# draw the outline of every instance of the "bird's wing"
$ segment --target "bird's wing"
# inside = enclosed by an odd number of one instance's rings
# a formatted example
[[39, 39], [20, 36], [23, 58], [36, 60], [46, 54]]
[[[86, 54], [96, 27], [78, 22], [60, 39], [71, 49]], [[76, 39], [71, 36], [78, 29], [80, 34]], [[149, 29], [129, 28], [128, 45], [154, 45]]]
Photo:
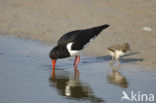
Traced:
[[72, 49], [75, 50], [79, 50], [83, 49], [85, 45], [95, 38], [102, 30], [110, 26], [106, 24], [101, 26], [90, 28], [91, 29], [78, 30], [67, 33], [62, 36], [59, 40], [57, 44], [58, 45], [66, 46], [68, 43], [72, 43]]
[[87, 44], [94, 39], [97, 35], [94, 35], [96, 34], [92, 31], [94, 30], [85, 29], [87, 30], [79, 30], [70, 32], [62, 36], [59, 40], [57, 44], [58, 45], [65, 46], [69, 43], [72, 43], [72, 48], [70, 49], [75, 50], [80, 50], [84, 48], [86, 44]]
[[110, 47], [106, 48], [110, 51], [114, 52], [115, 50]]
[[65, 46], [69, 43], [73, 43], [71, 42], [75, 41], [75, 39], [76, 39], [78, 35], [75, 34], [79, 34], [80, 30], [75, 30], [77, 31], [72, 31], [65, 34], [58, 40], [57, 45]]
[[111, 47], [107, 47], [110, 49], [108, 50], [114, 50], [112, 51], [119, 50], [120, 50], [121, 46], [118, 44], [114, 44], [116, 45], [112, 45]]
[[94, 38], [98, 36], [102, 30], [110, 26], [106, 24], [101, 26], [90, 28], [91, 29], [80, 30], [78, 35], [73, 43], [72, 48], [74, 50], [80, 50], [84, 48], [84, 46], [85, 48], [87, 44], [93, 40], [94, 40]]
[[89, 44], [93, 39], [94, 41], [94, 38], [98, 35], [94, 35], [91, 31], [82, 31], [79, 35], [79, 37], [78, 35], [74, 41], [73, 40], [72, 50], [80, 50], [87, 46], [87, 44]]

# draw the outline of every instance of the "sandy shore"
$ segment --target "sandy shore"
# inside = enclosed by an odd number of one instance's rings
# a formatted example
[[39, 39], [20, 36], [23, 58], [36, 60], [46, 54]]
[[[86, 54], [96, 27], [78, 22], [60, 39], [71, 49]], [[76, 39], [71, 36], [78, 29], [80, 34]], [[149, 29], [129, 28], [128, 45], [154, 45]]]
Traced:
[[[119, 43], [128, 42], [131, 46], [133, 53], [134, 51], [133, 55], [126, 56], [126, 58], [131, 58], [139, 61], [134, 61], [143, 64], [141, 65], [149, 66], [156, 69], [156, 54], [155, 56], [156, 48], [156, 1], [154, 0], [106, 0], [68, 0], [68, 2], [65, 0], [0, 0], [0, 33], [5, 34], [12, 35], [17, 37], [21, 37], [38, 40], [42, 41], [51, 45], [55, 45], [60, 36], [69, 31], [79, 29], [83, 29], [104, 24], [110, 24], [110, 28], [102, 32], [95, 40], [84, 52], [87, 54], [97, 56], [104, 56], [108, 55], [106, 48], [111, 45]], [[151, 28], [150, 32], [142, 29], [146, 27]]]

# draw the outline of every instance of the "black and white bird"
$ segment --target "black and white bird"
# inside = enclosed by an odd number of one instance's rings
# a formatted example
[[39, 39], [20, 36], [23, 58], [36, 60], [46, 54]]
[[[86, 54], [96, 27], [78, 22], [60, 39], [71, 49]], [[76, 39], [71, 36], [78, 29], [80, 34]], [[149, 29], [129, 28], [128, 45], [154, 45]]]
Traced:
[[79, 51], [80, 51], [86, 47], [88, 43], [92, 41], [102, 30], [107, 28], [108, 27], [110, 26], [107, 24], [104, 25], [100, 26], [87, 29], [81, 30], [77, 30], [69, 32], [65, 34], [58, 40], [57, 45], [57, 46], [52, 49], [49, 54], [49, 57], [52, 59], [53, 69], [55, 69], [55, 64], [57, 59], [61, 59], [66, 58], [71, 56], [75, 56], [74, 67], [77, 68], [77, 66], [80, 60]]
[[121, 56], [131, 51], [130, 46], [128, 43], [124, 43], [122, 44], [116, 44], [111, 46], [107, 48], [109, 53], [111, 54], [112, 58], [111, 62], [109, 63], [113, 64], [114, 58], [118, 64], [120, 64], [118, 60]]

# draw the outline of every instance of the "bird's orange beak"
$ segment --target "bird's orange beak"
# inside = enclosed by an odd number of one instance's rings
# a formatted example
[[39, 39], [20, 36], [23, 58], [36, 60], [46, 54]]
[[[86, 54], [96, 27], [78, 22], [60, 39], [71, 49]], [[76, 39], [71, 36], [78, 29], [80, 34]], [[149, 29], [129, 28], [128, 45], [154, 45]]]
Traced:
[[52, 61], [53, 69], [55, 69], [55, 67], [56, 59], [53, 59]]

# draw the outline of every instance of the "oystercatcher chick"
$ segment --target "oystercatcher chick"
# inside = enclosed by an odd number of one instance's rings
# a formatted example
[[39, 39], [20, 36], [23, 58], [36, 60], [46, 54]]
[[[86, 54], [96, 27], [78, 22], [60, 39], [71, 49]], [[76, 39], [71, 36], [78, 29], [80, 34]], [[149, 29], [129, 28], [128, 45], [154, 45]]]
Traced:
[[114, 58], [119, 65], [121, 63], [118, 61], [121, 56], [126, 54], [127, 53], [131, 51], [130, 48], [129, 44], [127, 43], [122, 43], [124, 44], [119, 45], [121, 44], [116, 44], [111, 46], [107, 48], [109, 53], [111, 54], [112, 58], [111, 62], [109, 63], [113, 64]]
[[65, 34], [58, 40], [57, 45], [57, 46], [52, 49], [49, 54], [49, 56], [52, 60], [53, 68], [54, 71], [55, 69], [55, 64], [57, 59], [61, 59], [66, 58], [71, 56], [75, 56], [74, 66], [76, 70], [78, 64], [80, 60], [79, 51], [80, 51], [86, 47], [88, 43], [92, 41], [102, 30], [110, 26], [107, 24], [104, 25], [100, 26], [87, 29], [81, 30], [77, 30], [69, 32]]

